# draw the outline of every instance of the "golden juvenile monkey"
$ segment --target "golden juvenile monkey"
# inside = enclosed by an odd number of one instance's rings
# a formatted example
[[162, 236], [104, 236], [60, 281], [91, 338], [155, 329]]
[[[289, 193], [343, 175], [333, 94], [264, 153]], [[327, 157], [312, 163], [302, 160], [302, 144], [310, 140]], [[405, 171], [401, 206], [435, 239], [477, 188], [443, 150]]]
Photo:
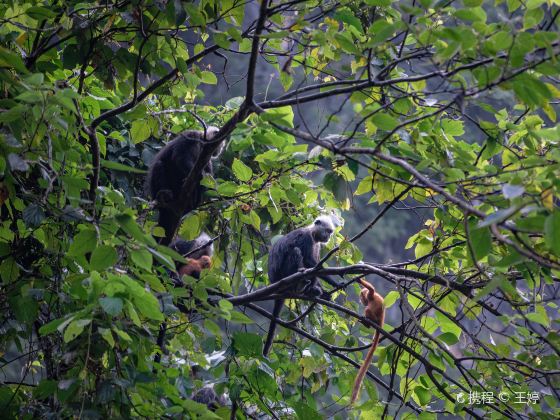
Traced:
[[208, 255], [204, 255], [198, 259], [188, 259], [187, 263], [179, 268], [178, 272], [180, 276], [186, 275], [191, 276], [198, 279], [202, 270], [205, 269], [211, 268], [211, 259]]
[[[384, 300], [382, 296], [376, 292], [374, 286], [361, 278], [359, 281], [363, 287], [360, 293], [360, 301], [365, 307], [364, 316], [382, 327], [384, 323], [385, 312], [384, 307]], [[352, 404], [357, 400], [361, 385], [371, 362], [375, 351], [379, 342], [380, 334], [377, 329], [374, 335], [372, 344], [361, 367], [360, 368], [355, 380], [352, 392], [351, 403]]]

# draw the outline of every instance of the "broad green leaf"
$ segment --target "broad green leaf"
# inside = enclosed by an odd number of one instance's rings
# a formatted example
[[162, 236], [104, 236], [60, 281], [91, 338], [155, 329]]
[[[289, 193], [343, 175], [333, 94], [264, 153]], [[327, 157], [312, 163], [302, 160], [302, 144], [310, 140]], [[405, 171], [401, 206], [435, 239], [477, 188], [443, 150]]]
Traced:
[[215, 74], [209, 71], [204, 71], [203, 70], [201, 79], [203, 83], [210, 84], [214, 85], [217, 84], [217, 78]]
[[115, 265], [118, 259], [118, 254], [114, 247], [106, 245], [102, 245], [94, 249], [91, 256], [90, 261], [90, 266], [92, 270], [101, 271], [106, 269]]
[[120, 298], [114, 297], [104, 297], [99, 299], [99, 302], [104, 311], [108, 314], [112, 316], [117, 316], [122, 310], [123, 306], [123, 302]]
[[548, 247], [551, 250], [558, 256], [560, 256], [560, 211], [555, 211], [546, 218], [544, 229], [545, 231], [545, 240]]
[[93, 251], [96, 246], [97, 238], [96, 231], [88, 229], [87, 230], [83, 230], [74, 236], [73, 241], [70, 246], [68, 251], [68, 255], [77, 257]]
[[235, 158], [232, 165], [232, 169], [236, 178], [240, 180], [245, 182], [250, 180], [251, 179], [253, 175], [253, 171], [239, 159]]
[[91, 323], [91, 319], [80, 319], [76, 320], [73, 320], [65, 329], [63, 338], [65, 343], [67, 343], [73, 340], [79, 336], [83, 331], [85, 327]]
[[400, 297], [399, 293], [396, 291], [391, 291], [385, 296], [384, 300], [385, 308], [387, 309], [391, 307]]
[[112, 349], [115, 345], [115, 343], [111, 330], [109, 329], [103, 328], [99, 328], [98, 330], [101, 335], [110, 346]]
[[[137, 120], [133, 121], [130, 132], [131, 138], [135, 145], [136, 144], [141, 143], [149, 137], [151, 133], [150, 127], [145, 120]], [[126, 165], [122, 165], [123, 167]]]
[[233, 336], [233, 347], [235, 351], [238, 356], [254, 357], [258, 357], [262, 355], [262, 346], [263, 344], [262, 339], [259, 335], [248, 333], [236, 332]]
[[470, 235], [468, 239], [470, 242], [471, 249], [474, 254], [474, 258], [478, 261], [487, 256], [492, 248], [492, 239], [490, 231], [486, 226], [481, 228], [473, 229], [470, 231]]
[[139, 249], [135, 250], [131, 250], [130, 255], [133, 262], [138, 266], [148, 271], [152, 269], [153, 259], [152, 255], [147, 249]]
[[146, 174], [146, 171], [141, 169], [135, 168], [118, 162], [101, 159], [101, 165], [106, 168], [114, 170], [139, 174]]

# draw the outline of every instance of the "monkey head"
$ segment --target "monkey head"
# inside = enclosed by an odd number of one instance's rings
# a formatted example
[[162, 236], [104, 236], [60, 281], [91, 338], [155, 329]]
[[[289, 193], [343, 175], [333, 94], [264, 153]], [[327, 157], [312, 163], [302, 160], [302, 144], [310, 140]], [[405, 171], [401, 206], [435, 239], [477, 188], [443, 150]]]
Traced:
[[[362, 305], [367, 306], [369, 302], [370, 298], [370, 290], [369, 290], [366, 288], [362, 288], [361, 292], [360, 293], [359, 298], [362, 304]], [[375, 292], [375, 289], [373, 289], [372, 294], [372, 296]]]
[[[219, 128], [214, 126], [208, 126], [206, 129], [206, 140], [212, 140], [215, 135], [219, 132]], [[203, 136], [204, 135], [204, 131], [202, 131]]]
[[210, 256], [204, 255], [198, 260], [199, 262], [201, 270], [202, 269], [210, 269], [212, 264]]
[[328, 242], [335, 228], [331, 218], [328, 216], [320, 216], [316, 218], [314, 222], [310, 227], [313, 239], [316, 242], [321, 242], [323, 243]]

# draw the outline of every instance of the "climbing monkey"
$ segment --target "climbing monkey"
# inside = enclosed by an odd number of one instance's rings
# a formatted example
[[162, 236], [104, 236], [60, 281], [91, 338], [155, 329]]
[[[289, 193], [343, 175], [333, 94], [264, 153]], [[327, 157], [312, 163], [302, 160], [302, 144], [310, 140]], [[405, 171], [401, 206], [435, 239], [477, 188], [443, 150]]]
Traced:
[[[378, 293], [375, 290], [374, 286], [361, 278], [359, 281], [363, 287], [360, 293], [360, 301], [365, 307], [364, 316], [368, 319], [376, 323], [379, 327], [383, 327], [385, 314], [384, 301], [383, 297]], [[380, 334], [377, 329], [374, 335], [372, 344], [356, 377], [352, 391], [351, 404], [353, 404], [358, 398], [361, 385], [371, 363], [375, 351], [379, 342]]]

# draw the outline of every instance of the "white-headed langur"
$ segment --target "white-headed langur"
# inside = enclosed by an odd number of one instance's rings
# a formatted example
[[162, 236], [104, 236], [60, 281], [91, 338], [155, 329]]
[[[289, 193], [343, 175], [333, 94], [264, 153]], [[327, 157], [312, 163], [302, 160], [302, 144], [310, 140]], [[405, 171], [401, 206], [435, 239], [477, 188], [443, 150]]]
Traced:
[[[311, 225], [290, 232], [276, 241], [269, 252], [268, 271], [269, 280], [271, 284], [275, 283], [302, 270], [315, 267], [320, 260], [320, 248], [322, 243], [327, 243], [335, 229], [331, 216], [318, 216]], [[324, 292], [319, 283], [319, 278], [306, 279], [296, 286], [298, 290], [310, 296], [330, 299], [330, 295]], [[272, 314], [274, 318], [270, 322], [269, 332], [263, 350], [263, 355], [268, 356], [275, 335], [276, 323], [275, 319], [280, 315], [285, 299], [275, 300]], [[338, 283], [328, 276], [322, 275], [320, 277], [331, 285], [337, 287]]]
[[165, 231], [165, 237], [160, 239], [161, 244], [166, 245], [171, 242], [183, 216], [199, 206], [205, 189], [199, 185], [204, 175], [213, 175], [213, 169], [211, 161], [193, 180], [197, 186], [190, 197], [182, 197], [183, 184], [198, 160], [206, 142], [212, 140], [219, 130], [217, 127], [209, 126], [205, 131], [187, 130], [168, 143], [157, 153], [149, 167], [146, 183], [146, 191], [153, 201], [154, 199], [159, 212], [158, 223]]

